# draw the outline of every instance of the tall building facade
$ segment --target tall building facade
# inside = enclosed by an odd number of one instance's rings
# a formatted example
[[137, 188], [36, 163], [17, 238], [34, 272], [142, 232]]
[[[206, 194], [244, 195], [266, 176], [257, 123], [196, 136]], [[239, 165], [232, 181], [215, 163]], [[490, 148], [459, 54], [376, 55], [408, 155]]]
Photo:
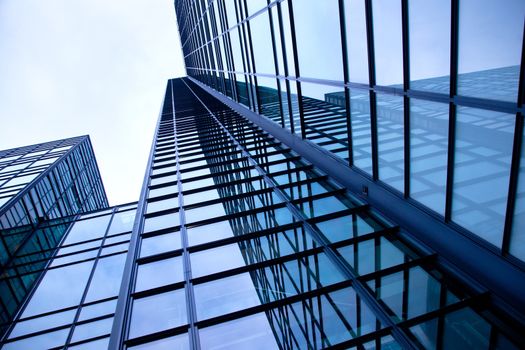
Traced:
[[42, 269], [48, 261], [68, 226], [68, 218], [77, 214], [107, 207], [108, 203], [89, 136], [72, 138], [0, 151], [0, 329], [3, 330], [32, 288]]

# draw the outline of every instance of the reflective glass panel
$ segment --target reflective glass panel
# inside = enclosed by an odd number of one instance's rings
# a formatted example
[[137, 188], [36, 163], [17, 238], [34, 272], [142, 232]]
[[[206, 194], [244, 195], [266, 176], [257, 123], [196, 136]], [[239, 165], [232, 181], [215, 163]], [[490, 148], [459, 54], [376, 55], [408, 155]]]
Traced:
[[187, 323], [185, 294], [184, 289], [177, 290], [148, 297], [134, 300], [132, 310], [129, 337], [132, 338], [171, 328], [179, 326]]
[[180, 256], [175, 257], [140, 265], [138, 267], [135, 287], [135, 291], [141, 291], [166, 285], [184, 280], [182, 257]]
[[459, 2], [458, 61], [458, 94], [461, 95], [515, 102], [517, 101], [518, 85], [523, 35], [523, 19], [525, 15], [525, 2], [521, 0], [508, 0], [502, 5], [501, 1], [495, 0], [463, 0]]
[[180, 232], [174, 232], [172, 233], [164, 234], [146, 238], [142, 239], [140, 254], [140, 257], [144, 257], [169, 251], [176, 250], [181, 248], [181, 241]]
[[514, 115], [504, 113], [459, 106], [457, 110], [456, 137], [454, 167], [454, 180], [452, 206], [452, 220], [456, 222], [496, 246], [501, 246], [503, 226], [507, 200], [513, 137]]
[[410, 99], [410, 196], [440, 214], [444, 216], [445, 204], [447, 169], [448, 139], [449, 108], [447, 104], [415, 99]]

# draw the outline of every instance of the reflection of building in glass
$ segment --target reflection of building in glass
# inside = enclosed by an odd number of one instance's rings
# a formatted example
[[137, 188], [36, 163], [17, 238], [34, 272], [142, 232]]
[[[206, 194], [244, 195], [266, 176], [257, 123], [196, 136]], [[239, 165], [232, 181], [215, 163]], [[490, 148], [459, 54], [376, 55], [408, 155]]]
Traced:
[[73, 216], [79, 213], [107, 207], [107, 200], [89, 138], [85, 136], [0, 151], [0, 212], [0, 261], [1, 265], [0, 294], [0, 316], [2, 330], [29, 292], [63, 236]]

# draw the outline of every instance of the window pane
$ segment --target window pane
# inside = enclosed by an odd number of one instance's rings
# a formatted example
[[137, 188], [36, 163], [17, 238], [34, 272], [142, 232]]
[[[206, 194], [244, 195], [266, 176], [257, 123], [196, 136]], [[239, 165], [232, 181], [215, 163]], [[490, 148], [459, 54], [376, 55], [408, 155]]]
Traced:
[[129, 211], [116, 213], [113, 217], [110, 228], [107, 235], [110, 235], [127, 232], [132, 231], [136, 212], [134, 209]]
[[410, 0], [408, 5], [409, 13], [409, 18], [410, 80], [411, 78], [410, 87], [414, 89], [431, 91], [446, 94], [450, 94], [450, 35], [451, 9], [450, 0]]
[[398, 190], [404, 193], [404, 109], [403, 98], [399, 96], [381, 94], [377, 94], [378, 156], [378, 173], [381, 180]]
[[[293, 7], [294, 13], [294, 18], [301, 76], [308, 77], [342, 81], [344, 80], [343, 73], [338, 3], [334, 0], [326, 0], [322, 1], [312, 0], [303, 0]], [[287, 46], [287, 49], [291, 50], [292, 46]], [[316, 23], [315, 27], [312, 23]]]
[[445, 205], [447, 170], [448, 138], [449, 108], [447, 104], [421, 100], [411, 99], [410, 104], [410, 173], [410, 196], [440, 214], [444, 216]]
[[517, 100], [519, 73], [521, 58], [523, 27], [525, 12], [525, 2], [521, 0], [506, 0], [503, 7], [501, 1], [495, 0], [463, 0], [459, 2], [458, 63], [458, 94], [468, 96], [516, 102]]
[[346, 0], [345, 3], [346, 31], [347, 41], [349, 78], [351, 82], [355, 82], [367, 84], [369, 83], [368, 59], [368, 52], [366, 28], [366, 21], [365, 4], [364, 0]]
[[222, 221], [206, 225], [191, 227], [187, 229], [188, 235], [188, 240], [190, 245], [195, 245], [199, 244], [213, 241], [225, 238], [233, 237], [234, 234], [230, 225], [229, 221], [225, 220], [226, 221]]
[[72, 244], [82, 242], [82, 241], [100, 238], [105, 234], [111, 215], [103, 216], [92, 218], [75, 222], [63, 244], [64, 245]]
[[132, 350], [190, 350], [189, 339], [188, 334], [182, 334], [176, 336], [163, 339], [132, 347], [128, 347], [127, 349]]
[[132, 338], [171, 328], [179, 326], [187, 323], [185, 294], [184, 289], [177, 290], [148, 297], [134, 300], [132, 311], [129, 337]]
[[228, 245], [197, 252], [190, 254], [192, 270], [192, 277], [199, 277], [213, 273], [231, 269], [237, 267], [243, 266], [246, 264], [242, 254], [240, 244], [235, 243]]
[[402, 34], [401, 19], [401, 2], [388, 0], [373, 0], [373, 25], [375, 53], [375, 63], [376, 83], [379, 85], [393, 85], [402, 86], [403, 80]]
[[176, 250], [181, 248], [181, 241], [180, 232], [174, 232], [172, 233], [164, 234], [147, 238], [143, 238], [141, 245], [140, 257], [144, 257], [169, 251]]
[[111, 328], [113, 324], [113, 317], [104, 319], [76, 326], [74, 331], [73, 336], [71, 341], [74, 342], [108, 334], [111, 332]]
[[[508, 190], [511, 156], [512, 152], [513, 132], [504, 126], [514, 125], [515, 115], [465, 107], [458, 107], [457, 115], [454, 180], [452, 210], [452, 219], [459, 224], [493, 244], [499, 247], [501, 245]], [[478, 126], [481, 122], [482, 126]]]
[[372, 161], [371, 138], [370, 100], [369, 92], [365, 90], [350, 89], [350, 105], [352, 137], [353, 161], [355, 166], [368, 173], [368, 174], [372, 174]]
[[145, 219], [144, 228], [143, 232], [145, 233], [159, 230], [174, 227], [180, 225], [179, 216], [179, 212], [172, 213], [166, 214], [159, 216], [147, 218]]
[[257, 305], [261, 303], [255, 286], [249, 273], [237, 275], [202, 284], [195, 285], [194, 289], [198, 319], [202, 320], [244, 309]]
[[72, 323], [73, 320], [76, 313], [76, 308], [75, 310], [71, 310], [57, 313], [25, 321], [16, 322], [15, 326], [9, 335], [9, 338], [12, 338], [32, 333], [43, 330], [60, 326]]
[[176, 257], [139, 265], [138, 268], [135, 289], [135, 291], [141, 291], [166, 285], [184, 280], [183, 271], [183, 265], [181, 255]]
[[[522, 141], [520, 165], [517, 188], [516, 191], [516, 198], [513, 221], [509, 250], [511, 254], [520, 259], [525, 261], [525, 142]], [[523, 140], [525, 140], [524, 136]]]
[[271, 325], [265, 313], [260, 313], [254, 315], [231, 321], [214, 326], [203, 328], [198, 331], [202, 349], [211, 349], [224, 347], [230, 349], [251, 349], [256, 350], [279, 349], [273, 333]]
[[112, 256], [99, 259], [90, 286], [88, 293], [86, 297], [86, 302], [93, 301], [110, 297], [117, 296], [119, 291], [126, 257], [126, 253]]
[[87, 281], [93, 265], [93, 261], [89, 261], [60, 268], [49, 270], [45, 275], [32, 296], [23, 314], [24, 318], [42, 313], [60, 309], [71, 306], [78, 305], [85, 288]]

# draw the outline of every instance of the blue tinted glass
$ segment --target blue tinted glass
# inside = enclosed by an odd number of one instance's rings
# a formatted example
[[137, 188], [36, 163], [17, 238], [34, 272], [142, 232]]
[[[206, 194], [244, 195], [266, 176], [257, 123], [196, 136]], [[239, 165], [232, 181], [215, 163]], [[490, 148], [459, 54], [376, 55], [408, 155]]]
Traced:
[[378, 171], [380, 179], [398, 190], [404, 193], [404, 111], [403, 98], [399, 96], [383, 94], [377, 94], [377, 98], [378, 152]]
[[121, 212], [116, 213], [113, 217], [110, 228], [109, 227], [108, 235], [110, 235], [127, 232], [132, 231], [134, 221], [136, 212], [134, 209], [129, 211]]
[[87, 240], [95, 239], [104, 236], [111, 217], [111, 214], [103, 216], [92, 218], [75, 222], [63, 244], [64, 245], [76, 243]]
[[138, 267], [136, 280], [135, 291], [141, 291], [158, 287], [182, 281], [184, 279], [182, 259], [181, 255], [176, 257], [162, 260], [140, 265]]
[[163, 339], [132, 347], [128, 347], [127, 349], [132, 350], [189, 350], [190, 348], [188, 334], [182, 334], [176, 336]]
[[71, 341], [75, 342], [86, 339], [92, 338], [110, 333], [113, 322], [113, 317], [112, 317], [76, 326], [74, 330], [73, 336]]
[[210, 327], [203, 328], [198, 331], [202, 349], [211, 349], [223, 347], [230, 349], [245, 349], [260, 350], [279, 349], [272, 330], [272, 326], [265, 313], [260, 313], [254, 315], [231, 321]]
[[89, 261], [60, 268], [49, 270], [44, 276], [24, 311], [23, 316], [26, 317], [71, 306], [78, 305], [93, 265], [93, 261]]
[[[312, 0], [302, 0], [300, 4], [293, 6], [295, 27], [301, 76], [308, 77], [344, 81], [339, 20], [339, 9], [337, 1], [333, 0], [326, 0], [322, 1]], [[287, 49], [293, 49], [289, 45]], [[315, 27], [311, 23], [316, 23]], [[322, 32], [318, 28], [323, 28]]]
[[100, 350], [107, 349], [109, 344], [109, 337], [89, 342], [74, 346], [69, 346], [68, 349], [81, 350]]
[[351, 82], [355, 82], [367, 84], [369, 83], [368, 59], [368, 52], [366, 28], [365, 0], [348, 0], [344, 2], [345, 6], [346, 27], [347, 45], [348, 54], [347, 55], [348, 60], [349, 78]]
[[372, 161], [371, 138], [370, 102], [369, 92], [365, 90], [350, 89], [350, 104], [352, 139], [353, 161], [355, 166], [372, 175]]
[[94, 301], [100, 299], [116, 296], [118, 293], [120, 286], [125, 262], [126, 258], [126, 254], [119, 254], [116, 255], [99, 259], [92, 279], [90, 285], [90, 287], [86, 297], [86, 302]]
[[175, 212], [154, 217], [146, 218], [145, 220], [143, 232], [145, 233], [173, 227], [180, 225], [179, 217], [179, 213]]
[[129, 337], [132, 338], [171, 328], [179, 326], [187, 323], [185, 294], [184, 289], [177, 290], [148, 297], [134, 300], [132, 310]]
[[260, 304], [259, 295], [252, 279], [249, 273], [237, 275], [202, 284], [194, 285], [195, 300], [197, 309], [198, 320], [201, 320], [240, 310]]
[[190, 254], [192, 270], [192, 277], [198, 277], [225, 270], [231, 269], [237, 267], [244, 266], [246, 263], [241, 252], [241, 248], [239, 244], [236, 243], [228, 245], [197, 252]]
[[172, 233], [164, 234], [147, 238], [143, 238], [141, 244], [140, 257], [142, 257], [161, 253], [169, 251], [176, 250], [181, 248], [181, 241], [180, 232], [174, 232]]
[[507, 200], [515, 115], [466, 107], [458, 107], [457, 112], [454, 181], [452, 207], [452, 219], [459, 224], [493, 244], [501, 247], [503, 226]]
[[76, 308], [75, 310], [71, 310], [57, 313], [25, 321], [16, 322], [15, 326], [9, 335], [9, 338], [12, 338], [59, 326], [68, 324], [72, 322], [74, 317], [76, 313]]
[[458, 63], [458, 94], [468, 96], [516, 102], [517, 98], [523, 31], [523, 19], [525, 15], [525, 2], [521, 0], [506, 0], [503, 7], [501, 1], [495, 0], [463, 0], [459, 2]]
[[67, 338], [69, 332], [69, 328], [36, 336], [24, 339], [3, 345], [2, 350], [11, 350], [34, 349], [47, 349], [56, 347], [64, 345]]
[[525, 142], [522, 141], [520, 165], [517, 188], [516, 191], [516, 198], [510, 243], [509, 249], [510, 253], [521, 260], [525, 260]]
[[440, 214], [444, 215], [445, 205], [447, 166], [449, 109], [448, 104], [412, 99], [410, 99], [410, 196]]
[[401, 2], [388, 0], [373, 0], [373, 26], [375, 57], [375, 63], [376, 83], [380, 85], [391, 85], [402, 86], [403, 78], [402, 36], [401, 17]]
[[410, 57], [409, 61], [410, 65], [410, 86], [412, 89], [425, 90], [442, 93], [448, 95], [450, 91], [449, 74], [450, 76], [450, 33], [451, 9], [450, 0], [409, 0], [408, 4], [409, 14], [409, 43]]
[[188, 240], [190, 245], [194, 245], [214, 241], [220, 239], [231, 237], [234, 235], [231, 227], [229, 221], [221, 221], [216, 223], [188, 228]]

